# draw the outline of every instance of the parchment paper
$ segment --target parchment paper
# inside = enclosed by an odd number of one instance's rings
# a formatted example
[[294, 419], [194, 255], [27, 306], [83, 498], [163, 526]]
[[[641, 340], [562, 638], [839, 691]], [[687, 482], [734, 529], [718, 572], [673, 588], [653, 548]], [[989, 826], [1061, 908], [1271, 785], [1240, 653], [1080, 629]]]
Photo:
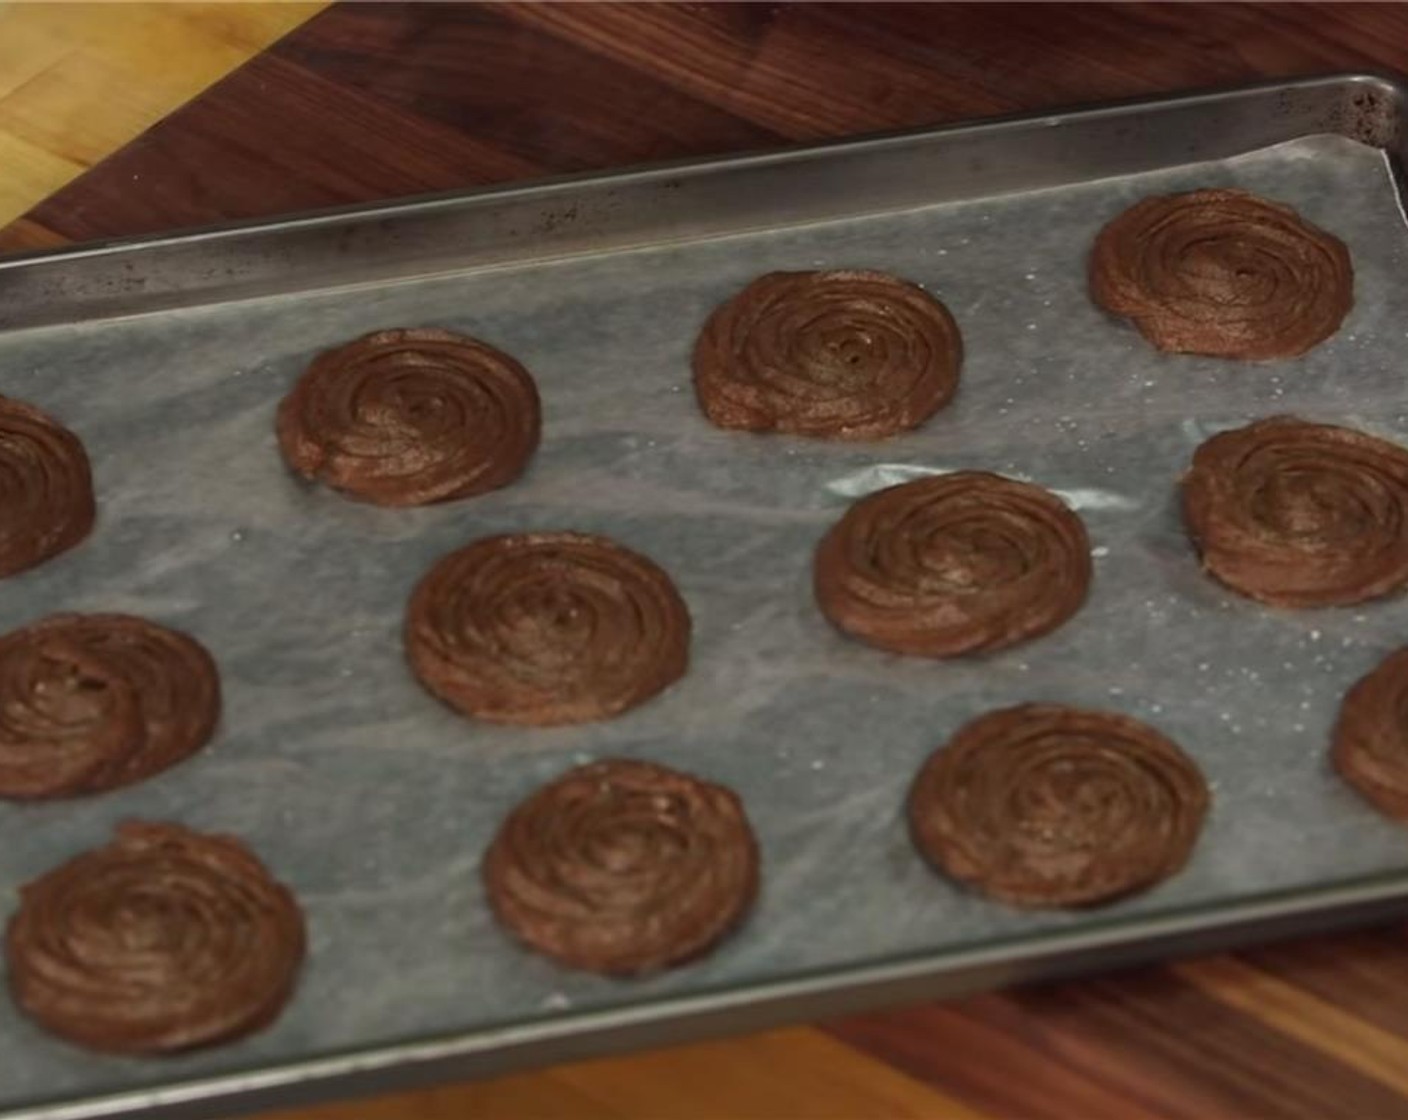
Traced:
[[[0, 629], [58, 610], [128, 610], [192, 631], [218, 658], [227, 704], [214, 747], [153, 781], [99, 798], [38, 806], [0, 805], [0, 910], [13, 908], [17, 885], [106, 838], [122, 818], [168, 818], [244, 837], [299, 894], [311, 924], [311, 956], [297, 997], [272, 1030], [228, 1048], [173, 1060], [98, 1059], [46, 1037], [0, 1000], [0, 1107], [163, 1082], [364, 1047], [1187, 908], [1408, 867], [1408, 836], [1339, 785], [1326, 764], [1327, 731], [1345, 687], [1408, 637], [1408, 598], [1337, 611], [1275, 612], [1226, 594], [1201, 574], [1176, 517], [1175, 485], [1195, 445], [1213, 431], [1279, 412], [1354, 425], [1408, 443], [1408, 242], [1382, 154], [1344, 140], [1316, 138], [1216, 165], [793, 230], [398, 284], [0, 336], [0, 390], [48, 408], [80, 433], [93, 459], [100, 503], [98, 530], [84, 547], [0, 586]], [[1025, 914], [962, 892], [931, 874], [911, 850], [900, 812], [918, 763], [961, 723], [990, 708], [1034, 699], [1120, 709], [1158, 725], [1196, 757], [1215, 789], [1215, 804], [1193, 863], [1172, 883], [1094, 914]], [[762, 844], [765, 888], [749, 924], [706, 961], [652, 980], [623, 983], [568, 972], [520, 950], [494, 927], [480, 894], [477, 860], [502, 815], [523, 795], [576, 762], [607, 755], [646, 757], [727, 783], [743, 795]], [[663, 697], [611, 723], [544, 731], [479, 726], [444, 709], [414, 683], [403, 662], [398, 631], [410, 586], [439, 555], [481, 534], [532, 527], [602, 531], [650, 555], [673, 574], [696, 620], [692, 671]], [[839, 637], [816, 611], [810, 592], [811, 548], [854, 496], [918, 474], [962, 468], [992, 469], [1058, 489], [1083, 515], [1093, 540], [1097, 574], [1086, 608], [1055, 635], [995, 657], [942, 663], [892, 657]], [[968, 351], [956, 403], [920, 431], [881, 444], [847, 445], [716, 431], [700, 417], [689, 384], [688, 351], [706, 312], [759, 272], [804, 267], [881, 267], [922, 283], [956, 314]], [[316, 352], [372, 329], [423, 323], [469, 332], [513, 353], [535, 374], [545, 402], [545, 441], [524, 481], [487, 497], [424, 510], [378, 511], [296, 482], [283, 468], [272, 432], [274, 405]], [[1083, 262], [1094, 233], [1113, 214], [1149, 192], [1235, 184], [1290, 203], [1351, 246], [1357, 302], [1341, 333], [1302, 359], [1254, 365], [1161, 355], [1088, 302]]]

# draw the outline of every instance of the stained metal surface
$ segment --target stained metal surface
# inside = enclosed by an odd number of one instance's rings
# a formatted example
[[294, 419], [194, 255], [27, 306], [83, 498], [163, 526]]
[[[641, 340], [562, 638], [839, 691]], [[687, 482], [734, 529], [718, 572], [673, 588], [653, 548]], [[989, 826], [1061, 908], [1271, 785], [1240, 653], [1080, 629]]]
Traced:
[[[1037, 118], [529, 188], [0, 263], [0, 390], [51, 409], [81, 434], [95, 462], [101, 521], [89, 544], [0, 588], [0, 629], [58, 609], [135, 611], [195, 632], [221, 663], [227, 711], [214, 748], [149, 783], [86, 802], [0, 808], [0, 897], [134, 816], [241, 834], [296, 891], [308, 911], [313, 949], [300, 993], [273, 1029], [232, 1047], [162, 1062], [94, 1058], [49, 1039], [0, 1005], [0, 1115], [30, 1120], [124, 1115], [201, 1116], [772, 1023], [1408, 911], [1408, 848], [1403, 835], [1339, 785], [1324, 760], [1328, 729], [1342, 691], [1408, 633], [1408, 599], [1342, 611], [1272, 612], [1226, 594], [1201, 575], [1177, 520], [1173, 488], [1194, 446], [1214, 430], [1280, 411], [1350, 423], [1408, 443], [1402, 357], [1408, 338], [1408, 243], [1395, 184], [1400, 91], [1379, 79], [1340, 78]], [[1156, 723], [1195, 756], [1214, 785], [1214, 809], [1192, 865], [1157, 891], [1091, 913], [1024, 914], [965, 893], [933, 876], [909, 848], [900, 809], [913, 769], [960, 723], [986, 709], [1034, 698], [1119, 709]], [[728, 783], [744, 797], [762, 842], [765, 887], [752, 920], [711, 958], [665, 976], [627, 984], [567, 972], [518, 950], [493, 926], [479, 892], [477, 858], [504, 812], [535, 786], [581, 759], [607, 755], [647, 757]], [[473, 725], [435, 704], [405, 671], [398, 630], [409, 587], [437, 556], [478, 535], [527, 526], [603, 531], [651, 555], [674, 575], [697, 624], [691, 673], [661, 698], [609, 724], [538, 731]], [[811, 603], [809, 565], [814, 542], [855, 496], [909, 476], [959, 468], [997, 469], [1061, 491], [1087, 521], [1097, 572], [1087, 607], [1056, 635], [995, 657], [944, 664], [894, 658], [839, 638]], [[689, 387], [688, 351], [707, 310], [761, 271], [822, 266], [885, 268], [923, 284], [951, 307], [968, 352], [956, 402], [921, 430], [880, 444], [842, 445], [716, 431], [700, 417]], [[537, 377], [546, 410], [543, 448], [521, 483], [473, 501], [414, 511], [374, 510], [296, 483], [282, 467], [271, 430], [275, 404], [316, 351], [376, 327], [424, 324], [471, 332], [516, 355]], [[1351, 246], [1357, 305], [1339, 334], [1301, 360], [1253, 365], [1160, 355], [1088, 302], [1084, 256], [1102, 222], [1149, 192], [1235, 184], [1290, 203]]]

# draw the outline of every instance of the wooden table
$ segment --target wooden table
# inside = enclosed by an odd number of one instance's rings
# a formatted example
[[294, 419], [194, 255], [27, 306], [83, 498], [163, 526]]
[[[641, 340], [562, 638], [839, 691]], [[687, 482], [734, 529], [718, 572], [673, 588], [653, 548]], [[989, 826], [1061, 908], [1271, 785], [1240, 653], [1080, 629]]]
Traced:
[[[1131, 5], [531, 6], [358, 4], [333, 6], [0, 233], [0, 250], [30, 248], [641, 161], [706, 154], [1176, 89], [1344, 69], [1408, 69], [1408, 7], [1393, 5]], [[1119, 975], [851, 1018], [810, 1031], [733, 1044], [733, 1069], [750, 1056], [817, 1080], [816, 1115], [839, 1115], [823, 1105], [827, 1056], [845, 1051], [876, 1058], [931, 1095], [878, 1092], [855, 1110], [873, 1116], [967, 1114], [1064, 1120], [1104, 1117], [1408, 1117], [1408, 943], [1396, 928], [1290, 944]], [[459, 1107], [408, 1098], [375, 1107], [375, 1116], [460, 1116]], [[563, 1115], [567, 1098], [544, 1094], [518, 1115]], [[651, 1076], [689, 1075], [689, 1061], [666, 1056], [648, 1067]], [[737, 1115], [720, 1085], [716, 1115]], [[613, 1067], [627, 1080], [648, 1068], [625, 1062]], [[679, 1114], [707, 1115], [695, 1100]], [[592, 1115], [649, 1115], [618, 1108]], [[337, 1114], [372, 1116], [370, 1105]]]

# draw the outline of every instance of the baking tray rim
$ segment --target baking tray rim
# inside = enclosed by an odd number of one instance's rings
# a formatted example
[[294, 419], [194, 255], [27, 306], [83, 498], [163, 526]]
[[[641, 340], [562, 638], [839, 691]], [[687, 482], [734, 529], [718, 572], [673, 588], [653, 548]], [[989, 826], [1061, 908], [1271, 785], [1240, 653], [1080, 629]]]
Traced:
[[[1209, 902], [1160, 913], [1096, 919], [1075, 930], [1045, 930], [887, 960], [821, 969], [684, 995], [666, 994], [623, 1005], [509, 1021], [498, 1025], [351, 1048], [334, 1053], [93, 1096], [65, 1096], [0, 1112], [0, 1120], [92, 1120], [123, 1116], [209, 1116], [233, 1106], [252, 1109], [300, 1103], [300, 1086], [308, 1100], [325, 1098], [334, 1084], [350, 1092], [423, 1084], [456, 1076], [482, 1076], [618, 1051], [768, 1027], [876, 1006], [956, 996], [980, 988], [1043, 980], [1298, 934], [1304, 935], [1408, 915], [1407, 869], [1244, 897], [1233, 903]], [[1394, 108], [1400, 145], [1408, 109], [1408, 80], [1385, 71], [1355, 70], [1089, 103], [932, 126], [883, 131], [750, 153], [681, 159], [406, 197], [369, 204], [358, 203], [0, 256], [0, 277], [26, 266], [204, 244], [266, 233], [334, 226], [351, 218], [383, 221], [464, 205], [547, 197], [589, 187], [781, 165], [958, 137], [1116, 117], [1262, 94], [1372, 85]], [[1403, 193], [1403, 168], [1394, 165], [1395, 186]]]
[[1069, 931], [1040, 931], [886, 961], [824, 969], [689, 995], [661, 995], [638, 1003], [507, 1022], [496, 1026], [340, 1051], [326, 1056], [183, 1080], [160, 1088], [132, 1089], [96, 1097], [63, 1098], [2, 1113], [3, 1120], [84, 1120], [139, 1115], [208, 1116], [213, 1111], [187, 1111], [181, 1106], [223, 1108], [238, 1098], [250, 1109], [298, 1104], [288, 1090], [302, 1086], [315, 1089], [308, 1099], [325, 1099], [330, 1084], [377, 1092], [458, 1077], [500, 1074], [632, 1049], [684, 1043], [706, 1037], [761, 1030], [793, 1022], [858, 1011], [878, 1003], [914, 1003], [958, 996], [990, 986], [1055, 980], [1092, 969], [1115, 969], [1281, 937], [1327, 932], [1408, 915], [1408, 872], [1387, 872], [1318, 887], [1269, 892], [1231, 904], [1210, 902], [1159, 914], [1112, 918]]
[[866, 132], [819, 142], [782, 145], [760, 151], [644, 162], [615, 168], [587, 170], [463, 189], [424, 193], [370, 203], [355, 203], [309, 209], [272, 217], [262, 216], [123, 237], [92, 239], [74, 244], [0, 255], [0, 275], [38, 263], [45, 264], [133, 251], [191, 246], [274, 231], [312, 230], [352, 218], [385, 220], [473, 203], [477, 205], [564, 194], [586, 187], [735, 171], [868, 152], [978, 133], [1018, 131], [1036, 124], [1057, 128], [1072, 118], [1091, 119], [1138, 115], [1163, 108], [1207, 104], [1259, 94], [1359, 86], [1375, 86], [1402, 114], [1408, 110], [1408, 78], [1391, 72], [1367, 69], [1201, 88], [1189, 91], [1079, 103], [1069, 106], [968, 119], [945, 124]]

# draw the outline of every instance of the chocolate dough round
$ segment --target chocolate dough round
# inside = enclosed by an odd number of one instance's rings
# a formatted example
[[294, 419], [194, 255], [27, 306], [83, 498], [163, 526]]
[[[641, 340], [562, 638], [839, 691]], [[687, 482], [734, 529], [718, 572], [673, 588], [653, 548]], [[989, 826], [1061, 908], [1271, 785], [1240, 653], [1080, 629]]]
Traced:
[[111, 614], [57, 614], [0, 637], [0, 797], [19, 799], [53, 798], [100, 792], [145, 779], [179, 762], [202, 747], [211, 736], [220, 710], [218, 670], [207, 651], [190, 636], [134, 616]]
[[868, 271], [776, 272], [761, 276], [712, 313], [697, 341], [693, 357], [694, 382], [700, 406], [713, 423], [723, 428], [782, 432], [829, 438], [865, 439], [887, 436], [916, 427], [949, 402], [957, 388], [962, 351], [959, 331], [947, 308], [916, 285], [884, 273]]
[[606, 538], [571, 532], [507, 534], [481, 539], [441, 559], [418, 584], [409, 603], [404, 636], [409, 664], [426, 689], [466, 715], [496, 722], [535, 725], [569, 724], [612, 717], [654, 696], [685, 674], [691, 627], [689, 612], [667, 574], [650, 560]]
[[1144, 199], [1111, 221], [1099, 234], [1089, 261], [1092, 298], [1107, 311], [1131, 318], [1142, 334], [1160, 350], [1242, 359], [1266, 359], [1298, 356], [1335, 333], [1353, 303], [1353, 273], [1349, 254], [1341, 240], [1301, 219], [1293, 209], [1236, 189], [1209, 189]]
[[322, 481], [356, 499], [384, 506], [414, 506], [471, 496], [501, 487], [520, 476], [537, 447], [540, 433], [540, 401], [532, 378], [516, 360], [482, 342], [443, 330], [424, 328], [379, 331], [319, 355], [278, 408], [277, 433], [283, 455], [293, 470], [308, 479]]
[[96, 512], [89, 460], [81, 442], [74, 434], [38, 408], [0, 396], [0, 577], [14, 575], [80, 543], [91, 532]]
[[1276, 416], [1213, 437], [1199, 446], [1181, 486], [1185, 524], [1208, 572], [1233, 591], [1271, 605], [1296, 608], [1354, 604], [1392, 592], [1408, 584], [1408, 450], [1352, 429]]
[[646, 761], [606, 760], [576, 768], [533, 794], [510, 813], [486, 854], [482, 869], [489, 901], [499, 921], [530, 947], [570, 967], [617, 975], [637, 975], [679, 964], [702, 955], [740, 923], [758, 890], [758, 848], [740, 800], [728, 789]]
[[46, 1030], [89, 1049], [118, 1053], [153, 1054], [187, 1050], [249, 1034], [273, 1021], [291, 995], [305, 951], [304, 922], [295, 899], [242, 843], [230, 837], [199, 834], [178, 825], [134, 822], [122, 824], [108, 846], [82, 854], [22, 888], [20, 907], [7, 926], [6, 951], [10, 988], [19, 1006]]
[[879, 491], [856, 502], [820, 542], [814, 560], [814, 591], [822, 612], [843, 632], [880, 648], [900, 653], [939, 658], [1001, 649], [1053, 630], [1079, 610], [1091, 579], [1090, 545], [1082, 521], [1057, 496], [1039, 487], [982, 472], [960, 472], [908, 482]]
[[1176, 745], [1155, 730], [1127, 716], [1051, 705], [1028, 704], [987, 714], [967, 724], [922, 766], [909, 795], [908, 814], [914, 844], [935, 869], [988, 895], [1024, 907], [1067, 907], [1102, 903], [1146, 888], [1176, 873], [1191, 855], [1210, 797], [1200, 770]]
[[1393, 653], [1352, 687], [1343, 700], [1333, 737], [1332, 758], [1337, 771], [1349, 784], [1384, 813], [1408, 823], [1408, 721], [1408, 648]]

